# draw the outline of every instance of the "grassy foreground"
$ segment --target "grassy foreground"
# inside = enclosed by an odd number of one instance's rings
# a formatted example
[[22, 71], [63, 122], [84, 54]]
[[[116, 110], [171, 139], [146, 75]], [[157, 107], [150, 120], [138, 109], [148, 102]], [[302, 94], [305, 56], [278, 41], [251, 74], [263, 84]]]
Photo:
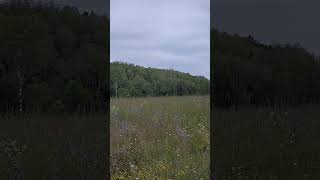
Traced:
[[59, 179], [64, 180], [75, 179], [79, 180], [96, 179], [102, 179], [106, 176], [107, 146], [106, 148], [107, 136], [106, 128], [107, 123], [105, 114], [82, 115], [78, 114], [30, 114], [19, 117], [10, 115], [0, 115], [0, 179], [19, 179], [34, 180], [39, 179], [54, 180]]
[[297, 108], [290, 108], [286, 110], [269, 109], [242, 108], [236, 112], [214, 109], [212, 114], [213, 136], [213, 149], [214, 159], [213, 163], [214, 173], [217, 179], [232, 180], [316, 180], [320, 179], [320, 145], [319, 141], [320, 135], [320, 119], [319, 106], [305, 106]]
[[111, 155], [111, 179], [121, 179], [209, 179], [209, 125], [210, 103], [209, 96], [202, 96], [200, 97], [192, 96], [186, 97], [163, 97], [141, 98], [125, 98], [111, 99], [110, 137]]

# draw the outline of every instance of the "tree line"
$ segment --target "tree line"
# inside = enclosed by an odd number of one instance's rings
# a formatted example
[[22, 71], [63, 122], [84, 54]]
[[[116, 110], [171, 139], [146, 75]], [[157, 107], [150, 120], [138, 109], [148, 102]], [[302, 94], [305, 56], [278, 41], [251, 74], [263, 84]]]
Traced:
[[298, 106], [304, 104], [320, 104], [320, 70], [319, 57], [309, 52], [298, 44], [278, 44], [268, 45], [260, 43], [255, 40], [250, 36], [246, 37], [242, 37], [236, 34], [233, 35], [213, 29], [211, 31], [211, 55], [212, 69], [211, 73], [213, 93], [212, 100], [217, 107], [237, 108], [238, 106], [253, 105], [257, 107], [277, 107]]
[[59, 111], [66, 112], [81, 111], [85, 112], [94, 111], [101, 111], [106, 109], [108, 93], [109, 93], [108, 75], [109, 61], [109, 19], [105, 16], [97, 15], [93, 12], [80, 12], [76, 7], [66, 6], [61, 7], [55, 4], [29, 0], [17, 0], [13, 1], [0, 2], [0, 112], [36, 112]]
[[112, 62], [110, 66], [110, 95], [113, 97], [132, 97], [155, 96], [171, 96], [194, 95], [200, 95], [209, 94], [209, 80], [204, 77], [198, 76], [193, 76], [187, 73], [184, 73], [173, 70], [168, 70], [152, 68], [146, 68], [132, 64], [121, 62]]

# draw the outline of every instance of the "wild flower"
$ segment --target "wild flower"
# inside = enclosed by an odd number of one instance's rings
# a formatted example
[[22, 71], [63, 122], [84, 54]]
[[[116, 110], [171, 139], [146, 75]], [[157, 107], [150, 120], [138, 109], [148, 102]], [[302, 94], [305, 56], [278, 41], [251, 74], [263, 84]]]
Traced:
[[[202, 105], [196, 108], [196, 104], [192, 102], [192, 97], [179, 97], [175, 98], [152, 98], [118, 99], [112, 102], [119, 108], [119, 113], [116, 121], [111, 121], [111, 128], [115, 128], [115, 132], [124, 138], [119, 138], [117, 144], [112, 151], [112, 173], [112, 179], [184, 179], [188, 177], [191, 179], [199, 179], [200, 173], [206, 172], [197, 168], [205, 166], [192, 163], [194, 157], [203, 157], [203, 154], [194, 154], [191, 156], [182, 156], [185, 154], [203, 152], [197, 151], [192, 151], [192, 146], [203, 146], [208, 147], [204, 134], [208, 132], [208, 127], [202, 122], [208, 122], [208, 115], [209, 111], [205, 111], [200, 108], [210, 107]], [[203, 103], [202, 97], [196, 99], [199, 103]], [[204, 124], [203, 126], [197, 126], [197, 124]], [[194, 135], [198, 135], [194, 139], [192, 140]], [[204, 165], [209, 163], [203, 161]], [[206, 174], [201, 174], [203, 178]], [[193, 170], [198, 172], [194, 174]], [[199, 137], [200, 141], [197, 141]]]

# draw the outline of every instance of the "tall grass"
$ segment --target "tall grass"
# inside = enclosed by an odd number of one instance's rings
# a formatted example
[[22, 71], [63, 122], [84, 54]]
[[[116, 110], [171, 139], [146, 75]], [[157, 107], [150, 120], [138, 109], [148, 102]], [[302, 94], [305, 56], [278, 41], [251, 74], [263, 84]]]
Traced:
[[302, 180], [306, 179], [311, 180], [315, 180], [320, 179], [320, 118], [319, 107], [315, 106], [311, 107], [302, 107], [298, 109], [289, 109], [285, 111], [276, 109], [265, 109], [243, 108], [236, 112], [213, 109], [212, 125], [213, 127], [213, 166], [215, 177], [219, 180]]
[[198, 97], [194, 96], [187, 97], [160, 97], [138, 98], [125, 98], [111, 99], [111, 112], [110, 135], [111, 157], [111, 175], [112, 179], [174, 179], [209, 179], [209, 97], [205, 96]]
[[106, 175], [106, 163], [107, 159], [106, 148], [107, 137], [106, 126], [107, 126], [106, 115], [102, 114], [86, 115], [74, 114], [76, 115], [66, 114], [62, 115], [36, 114], [31, 114], [19, 117], [17, 116], [14, 117], [5, 115], [0, 116], [0, 179], [21, 179], [32, 180], [40, 179], [52, 180], [63, 179], [67, 180], [74, 179], [80, 180], [97, 179], [105, 179]]

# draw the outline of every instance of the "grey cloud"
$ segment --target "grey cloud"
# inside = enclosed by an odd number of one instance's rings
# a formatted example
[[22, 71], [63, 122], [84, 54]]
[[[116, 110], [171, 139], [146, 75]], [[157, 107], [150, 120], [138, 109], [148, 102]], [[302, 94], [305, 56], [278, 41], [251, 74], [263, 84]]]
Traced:
[[121, 60], [149, 67], [170, 68], [196, 75], [202, 75], [209, 78], [210, 70], [209, 49], [210, 41], [209, 26], [210, 28], [209, 0], [186, 0], [182, 2], [175, 0], [152, 1], [146, 0], [113, 0], [111, 3], [111, 60]]

